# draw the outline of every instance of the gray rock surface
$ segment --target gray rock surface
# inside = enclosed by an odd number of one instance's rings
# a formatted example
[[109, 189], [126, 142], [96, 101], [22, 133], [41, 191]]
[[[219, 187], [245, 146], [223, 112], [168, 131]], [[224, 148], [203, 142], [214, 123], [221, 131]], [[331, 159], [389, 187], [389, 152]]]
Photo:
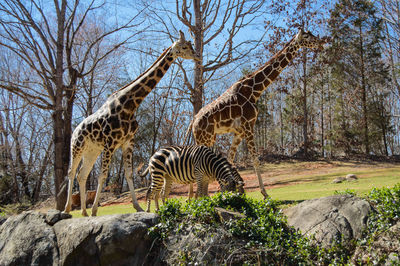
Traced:
[[333, 183], [341, 183], [346, 179], [343, 177], [339, 177], [335, 178], [332, 182]]
[[150, 256], [153, 241], [148, 234], [148, 228], [158, 223], [158, 215], [151, 213], [135, 213], [70, 219], [59, 211], [50, 211], [47, 215], [31, 211], [18, 215], [9, 217], [0, 227], [0, 265], [141, 265], [145, 262], [152, 265], [157, 258]]
[[354, 174], [347, 174], [346, 176], [346, 180], [349, 181], [354, 181], [358, 179], [356, 175]]
[[37, 212], [29, 211], [18, 215], [9, 217], [0, 227], [0, 265], [58, 265], [58, 257], [57, 240], [52, 227], [45, 222], [45, 215]]
[[362, 231], [365, 227], [369, 213], [372, 209], [369, 203], [362, 199], [348, 195], [337, 195], [333, 196], [310, 200], [305, 201], [297, 205], [284, 210], [284, 212], [288, 218], [288, 224], [298, 229], [304, 234], [309, 235], [315, 235], [315, 239], [324, 246], [328, 246], [337, 239], [348, 240], [355, 238], [360, 238]]
[[151, 213], [142, 213], [137, 213], [96, 217], [89, 217], [64, 220], [60, 221], [54, 225], [54, 229], [57, 236], [60, 255], [60, 264], [65, 265], [142, 265], [144, 261], [148, 260], [147, 256], [152, 244], [152, 240], [147, 233], [147, 229], [156, 224], [158, 220], [158, 215]]
[[241, 219], [246, 217], [246, 216], [238, 212], [228, 210], [223, 208], [217, 207], [216, 206], [215, 210], [218, 216], [219, 216], [220, 222], [225, 222], [231, 220], [236, 220]]
[[62, 213], [61, 211], [53, 209], [54, 210], [49, 210], [46, 215], [46, 221], [49, 225], [53, 225], [59, 221], [65, 219], [73, 218], [72, 217], [72, 215], [66, 213]]

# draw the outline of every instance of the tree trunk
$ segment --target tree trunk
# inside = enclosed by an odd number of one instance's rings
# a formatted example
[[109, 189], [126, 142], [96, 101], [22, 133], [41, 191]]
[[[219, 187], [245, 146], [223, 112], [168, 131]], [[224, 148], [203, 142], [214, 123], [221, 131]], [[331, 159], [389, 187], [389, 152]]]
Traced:
[[303, 145], [304, 151], [304, 157], [308, 157], [308, 118], [307, 99], [307, 77], [306, 73], [307, 69], [307, 63], [306, 65], [307, 60], [306, 56], [306, 52], [303, 51], [303, 86], [302, 90], [303, 96], [303, 123], [303, 133], [304, 147]]
[[325, 157], [325, 148], [324, 137], [325, 139], [324, 132], [325, 134], [324, 129], [324, 106], [324, 86], [323, 79], [322, 77], [321, 95], [321, 131], [321, 155], [324, 159]]
[[368, 117], [367, 108], [367, 97], [365, 77], [364, 55], [363, 39], [362, 34], [362, 28], [360, 24], [359, 28], [360, 44], [360, 63], [361, 75], [361, 89], [362, 103], [363, 115], [362, 119], [363, 119], [364, 140], [365, 152], [367, 155], [370, 153], [369, 140], [368, 120], [367, 115]]
[[200, 109], [202, 108], [203, 104], [203, 95], [204, 91], [203, 76], [204, 71], [203, 64], [203, 46], [204, 46], [203, 42], [204, 38], [203, 34], [202, 11], [200, 5], [200, 0], [194, 0], [194, 7], [195, 21], [194, 44], [194, 49], [200, 60], [195, 62], [194, 81], [194, 85], [193, 92], [191, 97], [191, 101], [193, 106], [193, 115], [197, 114]]

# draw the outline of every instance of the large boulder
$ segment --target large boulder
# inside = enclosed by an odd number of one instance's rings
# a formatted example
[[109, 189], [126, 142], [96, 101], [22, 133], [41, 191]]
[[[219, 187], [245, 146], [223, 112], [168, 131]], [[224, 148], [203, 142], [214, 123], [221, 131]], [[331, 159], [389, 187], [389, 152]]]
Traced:
[[284, 210], [288, 220], [289, 225], [293, 226], [301, 231], [304, 235], [314, 235], [316, 241], [324, 246], [328, 246], [336, 240], [348, 240], [361, 237], [362, 232], [366, 225], [369, 213], [372, 209], [369, 203], [365, 200], [349, 195], [337, 195], [333, 196], [310, 200], [305, 201], [297, 205]]
[[0, 227], [0, 265], [134, 265], [153, 264], [159, 262], [157, 256], [151, 256], [151, 249], [153, 242], [146, 230], [158, 222], [158, 215], [151, 213], [118, 214], [105, 216], [67, 219], [71, 216], [63, 214], [58, 211], [52, 210], [47, 215], [31, 211], [9, 217]]
[[18, 215], [9, 217], [0, 227], [0, 265], [58, 265], [58, 257], [57, 239], [52, 227], [46, 223], [46, 215], [37, 212], [29, 211]]
[[153, 258], [145, 257], [148, 255], [152, 245], [152, 239], [148, 236], [147, 229], [158, 222], [158, 215], [151, 213], [141, 213], [137, 213], [96, 217], [89, 217], [65, 220], [60, 221], [53, 226], [57, 237], [60, 256], [60, 264], [65, 265], [141, 265]]

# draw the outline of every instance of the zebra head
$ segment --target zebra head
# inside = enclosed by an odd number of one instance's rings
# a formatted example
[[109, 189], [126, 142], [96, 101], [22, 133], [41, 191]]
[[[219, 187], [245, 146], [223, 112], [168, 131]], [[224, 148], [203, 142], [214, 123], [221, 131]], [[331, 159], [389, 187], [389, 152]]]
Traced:
[[241, 195], [245, 193], [244, 188], [244, 182], [242, 178], [236, 168], [237, 167], [231, 167], [231, 171], [235, 185], [236, 191]]
[[236, 168], [229, 165], [229, 166], [226, 177], [222, 179], [221, 179], [219, 183], [220, 183], [221, 191], [226, 191], [237, 192], [241, 195], [244, 194], [244, 182], [242, 178], [238, 172]]

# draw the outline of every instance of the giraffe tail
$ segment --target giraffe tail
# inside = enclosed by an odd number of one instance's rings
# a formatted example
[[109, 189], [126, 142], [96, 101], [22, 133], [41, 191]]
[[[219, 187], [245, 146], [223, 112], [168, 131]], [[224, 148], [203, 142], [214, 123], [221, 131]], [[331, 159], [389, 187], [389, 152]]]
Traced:
[[185, 146], [185, 145], [189, 145], [190, 139], [190, 133], [192, 130], [192, 128], [194, 120], [193, 118], [192, 121], [191, 121], [187, 130], [185, 134], [185, 137], [182, 145]]

